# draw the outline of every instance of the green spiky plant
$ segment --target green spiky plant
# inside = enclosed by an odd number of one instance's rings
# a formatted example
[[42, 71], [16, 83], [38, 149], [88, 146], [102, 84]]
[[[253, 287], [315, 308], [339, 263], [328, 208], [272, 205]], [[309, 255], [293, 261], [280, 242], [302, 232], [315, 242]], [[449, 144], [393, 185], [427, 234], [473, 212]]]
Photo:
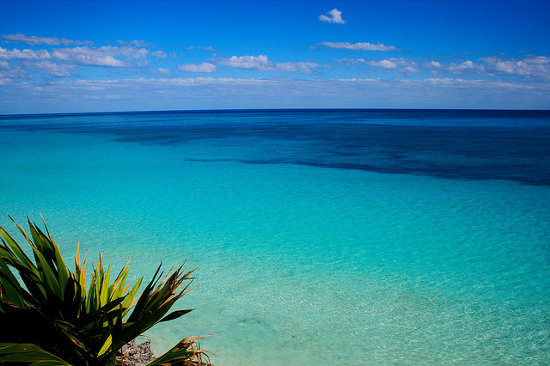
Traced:
[[[34, 262], [25, 253], [17, 242], [0, 226], [0, 364], [63, 365], [122, 365], [121, 347], [160, 322], [176, 319], [192, 310], [179, 310], [168, 313], [175, 302], [191, 290], [192, 271], [184, 271], [183, 266], [170, 270], [162, 280], [161, 265], [156, 271], [152, 279], [138, 296], [143, 277], [134, 284], [127, 284], [128, 262], [111, 283], [111, 271], [110, 264], [105, 271], [100, 253], [98, 263], [92, 266], [92, 271], [88, 286], [86, 282], [86, 256], [82, 262], [77, 248], [74, 271], [68, 269], [44, 222], [46, 233], [29, 220], [30, 238], [21, 226], [15, 224], [33, 250]], [[208, 365], [204, 351], [197, 349], [196, 337], [189, 337], [182, 340], [171, 349], [147, 365]]]

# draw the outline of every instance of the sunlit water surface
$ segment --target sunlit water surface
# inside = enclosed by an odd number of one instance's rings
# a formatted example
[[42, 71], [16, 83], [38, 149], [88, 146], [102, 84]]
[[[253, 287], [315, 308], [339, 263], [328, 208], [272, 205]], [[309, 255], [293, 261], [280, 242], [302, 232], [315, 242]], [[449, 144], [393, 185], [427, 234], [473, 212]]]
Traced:
[[196, 310], [176, 321], [164, 323], [147, 333], [159, 353], [187, 335], [212, 335], [201, 342], [216, 365], [429, 364], [482, 364], [537, 365], [550, 364], [550, 115], [546, 112], [331, 111], [245, 111], [227, 112], [1, 117], [0, 127], [0, 225], [14, 231], [6, 213], [23, 223], [27, 215], [36, 221], [42, 213], [67, 259], [74, 258], [77, 242], [95, 258], [99, 244], [104, 255], [118, 269], [131, 257], [132, 275], [149, 277], [162, 260], [167, 269], [178, 260], [195, 269], [197, 288], [176, 305]]

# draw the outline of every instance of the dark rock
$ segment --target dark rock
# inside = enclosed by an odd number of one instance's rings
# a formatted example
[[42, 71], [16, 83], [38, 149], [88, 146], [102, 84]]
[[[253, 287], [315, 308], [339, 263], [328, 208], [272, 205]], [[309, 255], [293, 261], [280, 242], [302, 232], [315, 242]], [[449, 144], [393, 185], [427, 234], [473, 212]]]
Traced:
[[128, 357], [118, 357], [118, 360], [123, 359], [123, 364], [126, 366], [143, 366], [145, 365], [154, 359], [153, 354], [151, 347], [151, 342], [148, 340], [138, 345], [133, 339], [132, 341], [122, 347], [121, 350], [122, 354]]

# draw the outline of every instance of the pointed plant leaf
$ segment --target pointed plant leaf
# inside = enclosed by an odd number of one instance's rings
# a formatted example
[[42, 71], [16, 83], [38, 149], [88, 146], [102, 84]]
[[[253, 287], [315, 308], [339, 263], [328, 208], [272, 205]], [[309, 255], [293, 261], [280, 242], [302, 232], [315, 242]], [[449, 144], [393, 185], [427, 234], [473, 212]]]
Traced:
[[9, 246], [11, 249], [23, 263], [26, 266], [30, 268], [30, 267], [34, 267], [33, 263], [23, 251], [21, 248], [9, 234], [1, 227], [0, 228], [0, 234]]
[[7, 296], [2, 296], [3, 301], [8, 300], [14, 304], [19, 307], [23, 307], [24, 303], [22, 295], [23, 290], [15, 277], [4, 261], [0, 258], [0, 288], [2, 288]]
[[98, 353], [98, 356], [101, 356], [109, 349], [112, 344], [112, 335], [109, 335], [107, 339], [101, 348]]
[[169, 314], [160, 320], [160, 322], [168, 321], [176, 319], [187, 313], [191, 312], [194, 309], [186, 309], [184, 310], [180, 310], [174, 311]]
[[57, 356], [48, 352], [34, 344], [0, 343], [0, 364], [10, 363], [15, 364], [43, 365], [54, 366], [70, 366], [70, 364]]
[[147, 366], [161, 366], [177, 364], [202, 365], [209, 365], [211, 364], [203, 361], [202, 357], [208, 358], [204, 351], [194, 349], [197, 340], [203, 337], [189, 337], [183, 339], [168, 351], [159, 357], [147, 364]]

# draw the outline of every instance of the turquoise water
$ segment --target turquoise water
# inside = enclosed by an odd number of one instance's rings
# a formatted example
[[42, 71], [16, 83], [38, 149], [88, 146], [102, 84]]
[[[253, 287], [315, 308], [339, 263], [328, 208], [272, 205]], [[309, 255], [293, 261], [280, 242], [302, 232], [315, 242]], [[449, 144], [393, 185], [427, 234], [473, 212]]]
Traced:
[[[212, 335], [201, 342], [216, 365], [427, 364], [478, 364], [542, 365], [550, 362], [550, 115], [513, 112], [441, 112], [259, 111], [253, 112], [183, 113], [10, 117], [0, 119], [0, 212], [23, 222], [27, 215], [36, 220], [42, 212], [53, 235], [69, 259], [78, 243], [93, 254], [99, 249], [119, 268], [131, 256], [133, 275], [150, 275], [161, 260], [169, 267], [178, 260], [195, 269], [198, 287], [177, 305], [195, 311], [148, 333], [157, 352], [164, 350], [186, 335]], [[9, 219], [3, 215], [0, 225], [13, 229]]]

